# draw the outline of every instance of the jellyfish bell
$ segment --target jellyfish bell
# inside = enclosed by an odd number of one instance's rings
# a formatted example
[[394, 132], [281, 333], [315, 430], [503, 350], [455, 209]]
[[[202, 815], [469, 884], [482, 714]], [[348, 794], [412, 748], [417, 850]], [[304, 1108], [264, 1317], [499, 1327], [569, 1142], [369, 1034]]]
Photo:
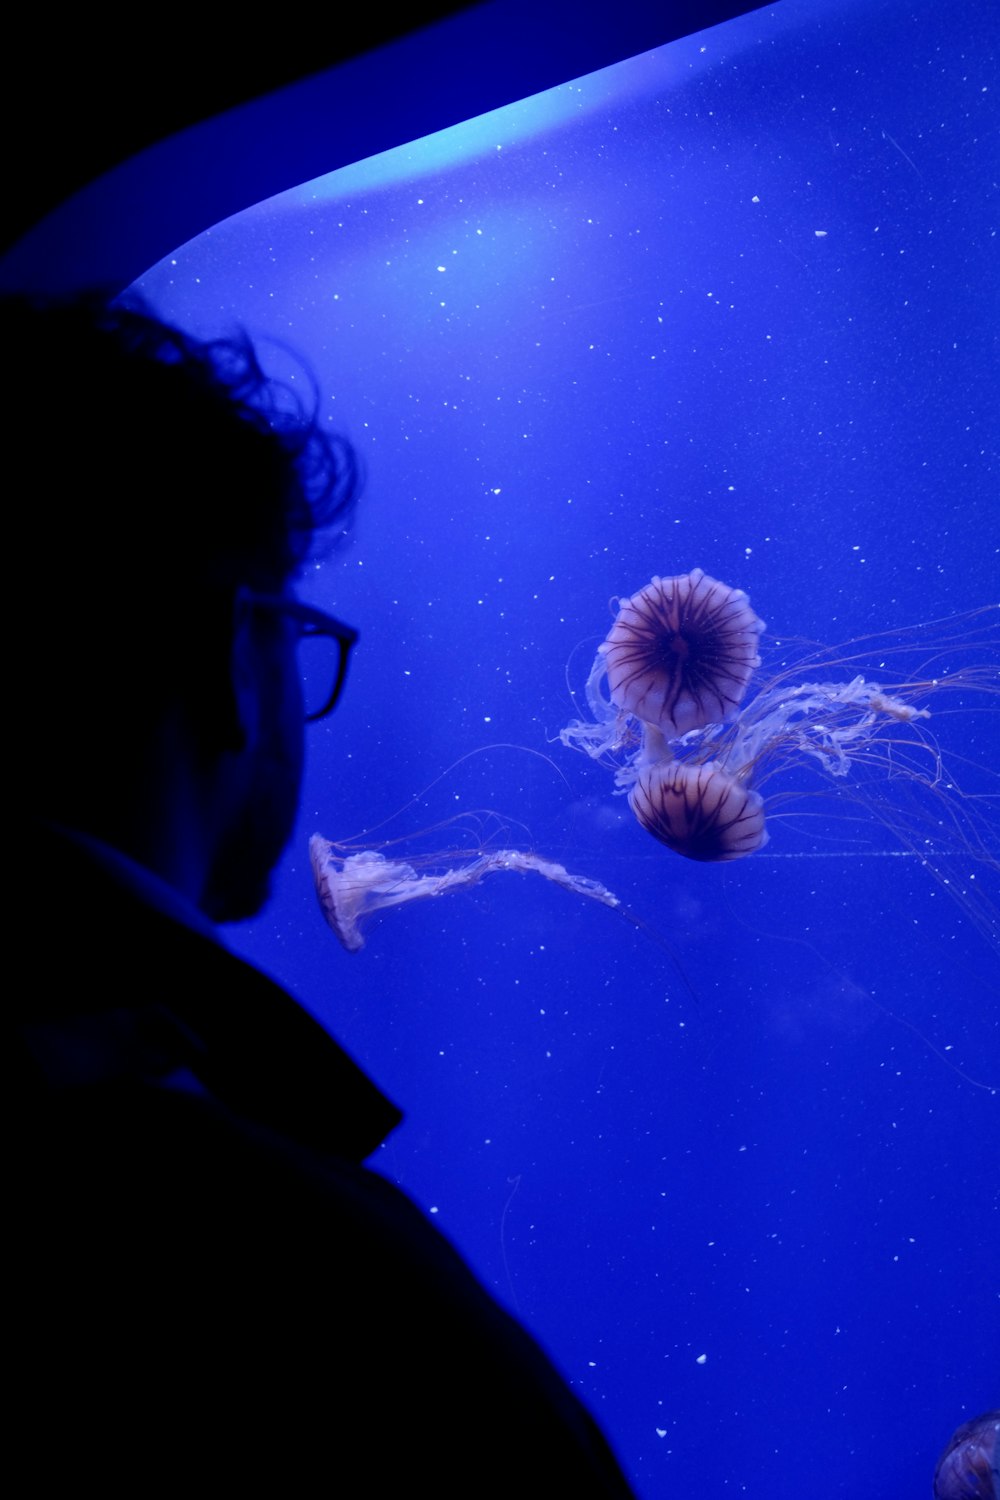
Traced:
[[311, 837], [309, 844], [310, 859], [317, 896], [327, 923], [347, 952], [358, 952], [365, 944], [359, 925], [364, 917], [375, 910], [399, 903], [407, 898], [399, 893], [413, 886], [418, 880], [417, 872], [406, 862], [388, 859], [381, 851], [365, 850], [338, 858], [336, 845], [316, 834]]
[[960, 1426], [954, 1433], [940, 1457], [935, 1471], [933, 1488], [934, 1500], [1000, 1500], [1000, 1409], [994, 1409]]
[[669, 760], [652, 763], [641, 771], [629, 794], [629, 804], [639, 823], [658, 840], [685, 857], [702, 862], [724, 862], [739, 859], [760, 849], [768, 840], [763, 800], [757, 792], [728, 774], [715, 763], [695, 764]]
[[758, 642], [765, 625], [752, 611], [747, 595], [695, 569], [688, 574], [666, 578], [656, 577], [639, 592], [620, 602], [617, 618], [599, 652], [604, 658], [611, 703], [617, 708], [675, 738], [706, 724], [725, 721], [739, 708], [754, 668], [759, 665]]

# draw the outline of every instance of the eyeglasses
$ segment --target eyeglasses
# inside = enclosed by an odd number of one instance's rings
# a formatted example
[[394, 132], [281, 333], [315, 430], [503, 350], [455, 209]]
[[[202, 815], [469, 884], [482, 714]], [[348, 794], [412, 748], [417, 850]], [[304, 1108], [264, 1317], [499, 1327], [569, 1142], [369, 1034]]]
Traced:
[[299, 635], [299, 661], [306, 712], [305, 722], [316, 722], [329, 714], [339, 699], [345, 679], [350, 651], [358, 639], [358, 631], [325, 612], [293, 598], [280, 595], [261, 594], [248, 588], [240, 591], [253, 607], [276, 611], [294, 623]]

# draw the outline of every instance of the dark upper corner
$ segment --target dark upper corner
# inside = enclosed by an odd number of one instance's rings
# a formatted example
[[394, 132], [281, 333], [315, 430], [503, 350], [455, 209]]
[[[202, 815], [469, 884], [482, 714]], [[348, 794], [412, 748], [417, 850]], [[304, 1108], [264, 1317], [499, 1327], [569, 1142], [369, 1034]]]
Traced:
[[[53, 22], [47, 12], [26, 10], [7, 28], [7, 86], [0, 91], [6, 153], [0, 260], [20, 244], [7, 263], [6, 285], [36, 284], [57, 289], [92, 280], [127, 283], [164, 254], [221, 218], [288, 186], [753, 9], [748, 0], [624, 0], [617, 6], [566, 0], [480, 0], [476, 4], [423, 2], [399, 11], [336, 8], [335, 19], [303, 25], [301, 12], [284, 33], [272, 18], [259, 29], [172, 15], [159, 27], [149, 16], [133, 30], [102, 34], [89, 11]], [[101, 177], [162, 142], [169, 150], [149, 153], [115, 193], [83, 194], [67, 218], [63, 206]], [[190, 154], [168, 148], [189, 128], [210, 121], [221, 127], [201, 134]], [[304, 98], [292, 85], [318, 83]], [[245, 105], [234, 127], [230, 111]]]
[[1, 253], [67, 197], [139, 152], [189, 126], [339, 64], [458, 11], [471, 9], [470, 0], [423, 0], [391, 14], [387, 7], [359, 7], [344, 20], [345, 7], [334, 8], [338, 19], [304, 25], [304, 12], [284, 32], [273, 16], [259, 29], [232, 19], [207, 25], [203, 13], [185, 23], [175, 11], [164, 26], [147, 17], [141, 25], [107, 33], [90, 9], [66, 13], [56, 22], [49, 11], [24, 9], [7, 34], [6, 83], [0, 94], [6, 152]]

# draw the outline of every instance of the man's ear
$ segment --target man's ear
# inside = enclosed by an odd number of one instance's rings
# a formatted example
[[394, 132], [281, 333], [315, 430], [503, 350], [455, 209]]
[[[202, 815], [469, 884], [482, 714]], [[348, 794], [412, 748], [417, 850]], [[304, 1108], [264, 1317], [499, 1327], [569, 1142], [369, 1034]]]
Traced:
[[259, 724], [259, 662], [254, 639], [253, 620], [254, 608], [245, 590], [237, 588], [232, 599], [228, 669], [229, 691], [225, 709], [225, 749], [238, 754], [256, 737]]
[[221, 755], [240, 755], [254, 739], [259, 728], [258, 661], [254, 646], [253, 603], [246, 590], [236, 589], [231, 596], [217, 601], [214, 606], [216, 610], [198, 645], [193, 646], [183, 669], [186, 676], [184, 695], [192, 733], [200, 754], [212, 762]]

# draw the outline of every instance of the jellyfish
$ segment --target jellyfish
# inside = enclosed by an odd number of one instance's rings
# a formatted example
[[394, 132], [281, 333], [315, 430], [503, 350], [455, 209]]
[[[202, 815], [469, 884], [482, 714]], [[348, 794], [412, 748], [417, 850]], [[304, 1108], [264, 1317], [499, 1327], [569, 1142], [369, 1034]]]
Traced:
[[759, 665], [758, 638], [766, 626], [751, 610], [746, 593], [722, 584], [697, 568], [689, 574], [670, 578], [655, 577], [645, 588], [619, 603], [618, 616], [599, 652], [604, 657], [611, 702], [620, 709], [674, 737], [708, 723], [722, 721], [736, 711], [755, 667]]
[[960, 1426], [953, 1434], [939, 1460], [935, 1471], [933, 1493], [936, 1500], [1000, 1500], [1000, 1410], [992, 1410]]
[[643, 769], [629, 793], [629, 804], [639, 823], [658, 840], [689, 858], [705, 862], [720, 862], [738, 859], [762, 847], [768, 838], [761, 795], [712, 763], [697, 765], [664, 759]]
[[[575, 718], [559, 732], [561, 742], [613, 769], [615, 792], [627, 795], [632, 812], [651, 836], [681, 855], [704, 862], [732, 861], [755, 853], [768, 841], [767, 821], [802, 806], [801, 771], [818, 772], [827, 797], [846, 788], [934, 871], [934, 851], [947, 843], [998, 870], [995, 776], [985, 793], [963, 793], [925, 722], [932, 716], [925, 703], [950, 691], [968, 703], [974, 695], [999, 693], [1000, 609], [992, 607], [832, 649], [779, 642], [782, 659], [770, 673], [761, 670], [758, 642], [764, 627], [741, 590], [730, 589], [698, 570], [679, 577], [658, 578], [622, 603], [607, 638], [599, 647], [584, 690], [590, 716]], [[972, 890], [968, 897], [979, 926], [991, 926], [994, 914]], [[886, 681], [897, 662], [917, 667]], [[935, 799], [922, 813], [919, 797]], [[867, 676], [874, 660], [880, 681]]]
[[376, 912], [415, 901], [433, 898], [478, 884], [486, 875], [497, 872], [534, 873], [572, 893], [615, 909], [622, 907], [617, 897], [599, 882], [568, 872], [563, 865], [528, 851], [513, 849], [486, 850], [475, 857], [457, 861], [452, 867], [422, 874], [407, 861], [388, 858], [381, 850], [367, 849], [352, 853], [317, 834], [310, 839], [309, 850], [317, 895], [328, 924], [347, 952], [357, 952], [365, 945], [360, 924]]
[[622, 791], [644, 766], [670, 757], [669, 743], [707, 725], [724, 723], [736, 713], [759, 661], [758, 640], [766, 625], [751, 611], [748, 596], [695, 569], [688, 574], [667, 578], [657, 577], [631, 597], [618, 601], [618, 615], [605, 641], [599, 647], [585, 689], [591, 720], [575, 719], [560, 731], [561, 742], [599, 759], [638, 747], [638, 756], [627, 756], [629, 768], [615, 782]]

